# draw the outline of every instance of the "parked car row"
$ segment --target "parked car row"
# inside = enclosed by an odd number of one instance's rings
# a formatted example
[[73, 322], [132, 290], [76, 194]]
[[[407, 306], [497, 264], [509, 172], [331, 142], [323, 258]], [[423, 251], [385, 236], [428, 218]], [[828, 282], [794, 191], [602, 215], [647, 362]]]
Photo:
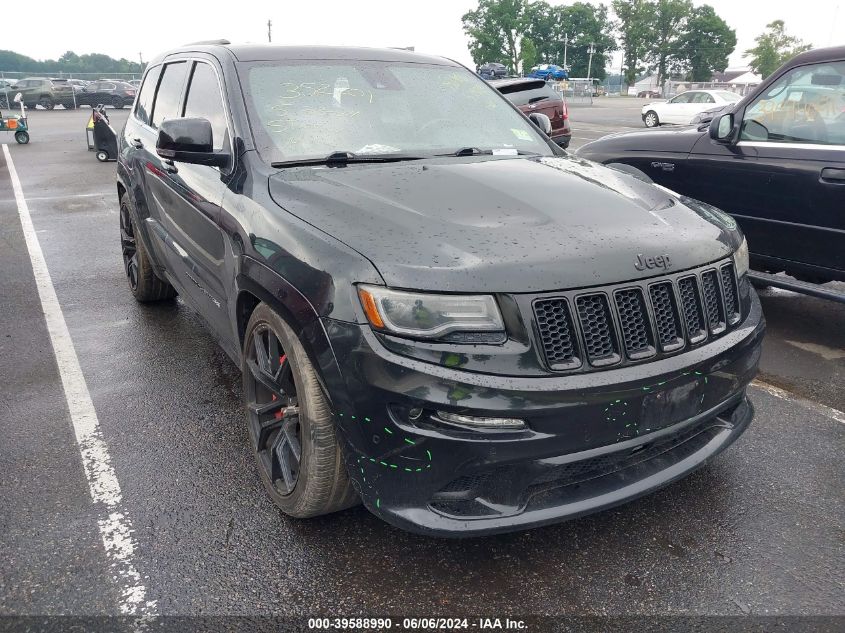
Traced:
[[845, 155], [845, 47], [812, 50], [794, 57], [739, 102], [704, 110], [698, 116], [698, 126], [615, 134], [580, 147], [577, 155], [600, 163], [620, 165], [683, 195], [695, 198], [727, 211], [738, 221], [750, 244], [752, 267], [767, 273], [785, 272], [804, 282], [821, 283], [845, 279]]
[[67, 109], [85, 105], [92, 106], [103, 104], [121, 108], [133, 102], [137, 86], [122, 80], [106, 79], [91, 81], [78, 79], [33, 77], [21, 79], [14, 82], [7, 80], [0, 80], [0, 107], [9, 107], [13, 94], [21, 93], [25, 106], [32, 108], [38, 106], [51, 110], [59, 105]]

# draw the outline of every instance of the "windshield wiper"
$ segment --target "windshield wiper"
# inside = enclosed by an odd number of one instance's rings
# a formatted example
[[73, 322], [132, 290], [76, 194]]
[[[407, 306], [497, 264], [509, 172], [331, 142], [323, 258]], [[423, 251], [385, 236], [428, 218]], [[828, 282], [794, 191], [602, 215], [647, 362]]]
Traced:
[[352, 152], [344, 151], [336, 151], [323, 158], [311, 158], [272, 162], [270, 167], [277, 168], [313, 165], [344, 165], [352, 163], [377, 163], [396, 162], [414, 160], [420, 160], [426, 157], [401, 154], [356, 154]]
[[501, 151], [505, 155], [509, 155], [504, 153], [505, 152], [516, 152], [516, 154], [524, 156], [527, 155], [533, 156], [539, 154], [522, 150], [517, 150], [514, 148], [499, 148], [498, 150], [488, 149], [480, 149], [476, 147], [465, 147], [455, 151], [436, 155], [437, 156], [454, 156], [459, 157], [485, 155], [493, 155], [497, 151]]

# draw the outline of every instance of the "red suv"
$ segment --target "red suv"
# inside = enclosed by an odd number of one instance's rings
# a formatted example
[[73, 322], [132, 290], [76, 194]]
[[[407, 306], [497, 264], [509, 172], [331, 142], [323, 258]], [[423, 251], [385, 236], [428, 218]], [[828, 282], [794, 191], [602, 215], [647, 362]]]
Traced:
[[535, 112], [545, 114], [551, 120], [552, 128], [551, 139], [563, 148], [568, 148], [571, 138], [571, 132], [567, 106], [561, 94], [556, 91], [542, 79], [517, 78], [495, 80], [488, 82], [506, 97], [523, 112], [527, 115]]

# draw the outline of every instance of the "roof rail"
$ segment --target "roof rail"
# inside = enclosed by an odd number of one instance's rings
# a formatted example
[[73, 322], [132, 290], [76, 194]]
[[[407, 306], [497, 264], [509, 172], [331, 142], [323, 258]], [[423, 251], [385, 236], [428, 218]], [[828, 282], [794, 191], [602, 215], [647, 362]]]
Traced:
[[205, 40], [193, 42], [185, 44], [185, 46], [198, 45], [229, 45], [232, 43], [226, 39], [213, 39], [211, 40]]

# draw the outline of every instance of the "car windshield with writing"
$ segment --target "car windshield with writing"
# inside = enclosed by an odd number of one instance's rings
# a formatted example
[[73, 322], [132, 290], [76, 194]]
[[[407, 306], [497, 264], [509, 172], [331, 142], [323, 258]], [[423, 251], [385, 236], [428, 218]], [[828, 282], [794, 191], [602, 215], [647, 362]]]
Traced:
[[392, 155], [414, 157], [453, 154], [464, 148], [473, 148], [511, 156], [519, 154], [553, 155], [553, 151], [539, 130], [517, 112], [481, 79], [463, 68], [430, 64], [364, 61], [339, 62], [266, 62], [242, 64], [240, 68], [255, 142], [263, 158], [272, 163], [294, 163], [321, 159], [339, 152], [347, 152], [359, 157]]

